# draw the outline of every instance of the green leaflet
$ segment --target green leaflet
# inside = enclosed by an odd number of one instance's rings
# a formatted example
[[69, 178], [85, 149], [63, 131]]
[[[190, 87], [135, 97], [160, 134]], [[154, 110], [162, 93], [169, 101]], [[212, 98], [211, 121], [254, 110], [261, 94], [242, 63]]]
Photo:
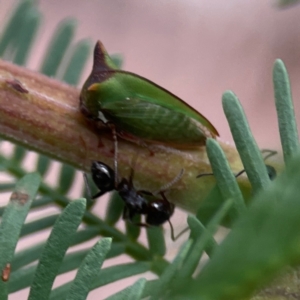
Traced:
[[150, 227], [146, 228], [146, 232], [147, 236], [148, 244], [149, 249], [152, 254], [158, 256], [164, 256], [166, 252], [166, 246], [164, 236], [164, 232], [162, 226], [156, 227], [152, 226], [154, 227]]
[[44, 74], [50, 76], [55, 76], [57, 72], [59, 66], [62, 61], [66, 51], [71, 43], [73, 36], [75, 32], [76, 25], [76, 21], [73, 19], [67, 19], [60, 23], [60, 25], [57, 30], [57, 31], [50, 44], [40, 71]]
[[287, 6], [297, 4], [299, 3], [299, 0], [278, 0], [275, 2], [278, 7], [286, 8], [285, 7]]
[[23, 224], [29, 211], [32, 202], [37, 192], [41, 179], [37, 173], [33, 173], [25, 176], [17, 183], [16, 187], [4, 212], [2, 218], [0, 228], [0, 269], [2, 273], [2, 280], [0, 280], [0, 299], [2, 300], [7, 299], [8, 293], [7, 286], [9, 278], [11, 263], [13, 259], [15, 248], [17, 244]]
[[[92, 283], [91, 289], [94, 289], [98, 287], [103, 286], [112, 282], [122, 279], [149, 271], [151, 268], [151, 264], [148, 262], [136, 262], [132, 263], [122, 264], [102, 269], [99, 274]], [[66, 300], [66, 295], [69, 290], [71, 283], [69, 282], [53, 290], [50, 297], [50, 300]]]
[[265, 188], [269, 185], [270, 181], [261, 153], [254, 139], [250, 129], [242, 107], [238, 99], [232, 91], [228, 91], [223, 94], [222, 100], [223, 108], [233, 136], [237, 149], [240, 155], [248, 177], [251, 184], [254, 192], [257, 192]]
[[167, 291], [170, 286], [170, 283], [176, 275], [176, 273], [180, 270], [192, 244], [192, 240], [189, 240], [182, 246], [179, 252], [171, 264], [167, 267], [162, 275], [161, 275], [157, 285], [155, 289], [152, 291], [150, 300], [153, 300], [160, 299], [162, 295], [164, 295]]
[[[43, 243], [38, 243], [30, 247], [20, 251], [16, 253], [12, 262], [12, 267], [14, 271], [27, 265], [33, 262], [38, 259], [39, 259], [41, 252], [45, 245], [44, 241]], [[97, 236], [98, 234], [98, 228], [95, 226], [89, 226], [87, 229], [77, 232], [70, 246], [79, 244], [91, 239]]]
[[[205, 233], [206, 234], [207, 229], [196, 217], [192, 216], [188, 216], [187, 222], [191, 231], [190, 236], [191, 239], [195, 240], [202, 237]], [[206, 253], [210, 258], [214, 250], [218, 245], [214, 238], [212, 234], [210, 235], [212, 236], [208, 236], [208, 240], [204, 249]]]
[[[9, 283], [9, 287], [8, 289], [9, 293], [12, 293], [30, 286], [32, 282], [37, 266], [33, 265], [25, 268], [22, 268], [11, 274], [11, 278]], [[70, 253], [65, 256], [61, 265], [60, 266], [59, 271], [57, 275], [61, 274], [77, 269], [84, 258], [87, 255], [88, 249], [86, 250], [81, 250]], [[106, 259], [120, 255], [124, 253], [124, 248], [125, 248], [124, 244], [118, 243], [113, 243], [110, 252], [106, 255]], [[33, 253], [29, 253], [29, 249], [26, 254], [31, 256], [33, 255], [38, 259], [41, 253], [39, 253], [37, 257], [37, 251], [41, 252], [44, 247], [44, 244], [40, 244], [33, 248]], [[67, 288], [64, 289], [66, 294], [69, 289], [71, 282], [66, 284]], [[13, 263], [12, 266], [13, 269]]]
[[133, 300], [137, 300], [142, 299], [142, 295], [146, 282], [147, 281], [143, 278], [142, 278], [138, 280], [131, 286], [130, 286], [123, 290], [105, 299], [108, 300], [126, 300], [128, 299]]
[[188, 254], [183, 266], [178, 274], [178, 279], [182, 281], [190, 277], [191, 277], [197, 266], [204, 250], [208, 248], [212, 245], [213, 236], [222, 220], [232, 206], [232, 200], [228, 199], [219, 209], [217, 213], [213, 217], [210, 221], [208, 225], [206, 230], [204, 230], [202, 235], [198, 235], [193, 242], [191, 246], [191, 250]]
[[277, 112], [279, 129], [281, 140], [282, 147], [285, 163], [287, 164], [290, 158], [298, 151], [299, 147], [299, 142], [297, 126], [295, 117], [294, 108], [292, 97], [290, 89], [289, 77], [286, 69], [284, 63], [280, 60], [276, 60], [274, 64], [273, 71], [273, 78], [275, 102]]
[[89, 40], [85, 39], [80, 41], [72, 47], [73, 52], [67, 67], [62, 77], [63, 81], [67, 82], [69, 84], [76, 85], [79, 81], [81, 77], [82, 73], [87, 61], [88, 57], [90, 53], [91, 46], [91, 42]]
[[110, 249], [112, 238], [105, 238], [101, 240], [92, 248], [84, 259], [79, 268], [76, 276], [74, 280], [71, 285], [68, 295], [66, 298], [68, 300], [84, 300], [87, 296], [92, 287], [93, 280], [97, 277], [100, 272], [100, 269], [107, 254]]
[[119, 193], [115, 192], [113, 192], [108, 204], [105, 216], [105, 219], [106, 223], [112, 226], [116, 224], [116, 223], [121, 217], [123, 212], [124, 206], [124, 202], [120, 197]]
[[[19, 4], [16, 8], [4, 30], [1, 36], [0, 47], [0, 56], [2, 56], [8, 52], [7, 50], [9, 46], [13, 47], [14, 48], [18, 44], [18, 40], [20, 36], [20, 27], [22, 28], [26, 22], [26, 18], [28, 17], [28, 13], [33, 7], [33, 2], [35, 1], [29, 0], [24, 0], [19, 3]], [[11, 53], [8, 54], [11, 55]]]
[[16, 51], [16, 53], [14, 59], [14, 63], [21, 65], [24, 65], [26, 62], [32, 46], [34, 38], [36, 37], [36, 33], [39, 27], [40, 22], [41, 20], [41, 16], [37, 9], [34, 7], [30, 8], [32, 9], [26, 11], [24, 23], [20, 31], [18, 41], [18, 45]]
[[207, 152], [212, 168], [214, 174], [216, 178], [218, 186], [222, 195], [223, 199], [227, 200], [228, 199], [232, 199], [234, 204], [233, 203], [232, 218], [234, 219], [245, 210], [246, 206], [242, 194], [235, 177], [231, 170], [228, 162], [223, 151], [216, 140], [208, 139], [206, 144], [207, 146]]
[[196, 278], [184, 291], [184, 295], [189, 299], [197, 299], [212, 300], [216, 299], [233, 300], [246, 299], [259, 287], [270, 280], [288, 265], [293, 264], [299, 264], [300, 240], [299, 228], [300, 224], [300, 204], [298, 196], [300, 192], [300, 156], [298, 155], [292, 162], [287, 170], [266, 189], [257, 194], [249, 208], [234, 225], [232, 230], [220, 246], [216, 248], [213, 256]]
[[52, 285], [57, 274], [66, 251], [71, 243], [74, 235], [80, 223], [85, 211], [85, 199], [79, 199], [81, 200], [76, 200], [70, 203], [59, 217], [54, 225], [53, 229], [45, 247], [43, 250], [38, 266], [35, 273], [28, 300], [39, 300], [48, 299], [51, 291]]

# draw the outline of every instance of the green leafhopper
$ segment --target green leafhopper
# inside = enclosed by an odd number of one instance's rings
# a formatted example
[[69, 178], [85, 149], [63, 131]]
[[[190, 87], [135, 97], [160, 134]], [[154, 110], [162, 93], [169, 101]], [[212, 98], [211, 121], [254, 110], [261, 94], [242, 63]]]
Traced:
[[144, 143], [153, 143], [182, 148], [188, 148], [206, 144], [205, 143], [206, 138], [210, 137], [214, 138], [218, 136], [218, 132], [210, 122], [202, 115], [182, 100], [170, 92], [147, 79], [132, 73], [117, 69], [101, 42], [99, 40], [95, 46], [94, 55], [94, 64], [90, 75], [83, 86], [80, 97], [80, 109], [84, 116], [92, 120], [104, 122], [106, 124], [112, 124], [118, 136], [134, 141], [141, 141]]

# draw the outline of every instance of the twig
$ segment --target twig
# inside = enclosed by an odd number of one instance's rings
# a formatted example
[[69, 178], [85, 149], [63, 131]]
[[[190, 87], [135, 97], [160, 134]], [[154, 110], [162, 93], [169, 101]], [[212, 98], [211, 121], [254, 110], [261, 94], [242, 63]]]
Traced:
[[[110, 130], [104, 128], [92, 129], [79, 111], [79, 90], [58, 81], [21, 67], [0, 60], [0, 133], [2, 137], [72, 165], [85, 171], [89, 171], [92, 160], [98, 160], [112, 166], [113, 162], [113, 142]], [[171, 188], [167, 196], [171, 202], [195, 213], [202, 199], [206, 196], [215, 183], [214, 178], [196, 179], [197, 175], [211, 171], [206, 153], [205, 147], [184, 151], [161, 147], [154, 150], [154, 154], [146, 148], [142, 148], [119, 138], [119, 156], [118, 160], [121, 177], [129, 176], [131, 158], [138, 153], [139, 157], [135, 172], [135, 186], [151, 191], [155, 191], [162, 185], [172, 180], [182, 168], [185, 172], [183, 178]], [[233, 173], [243, 169], [237, 153], [234, 147], [219, 141], [231, 165]], [[239, 178], [240, 183], [248, 189], [245, 178]]]

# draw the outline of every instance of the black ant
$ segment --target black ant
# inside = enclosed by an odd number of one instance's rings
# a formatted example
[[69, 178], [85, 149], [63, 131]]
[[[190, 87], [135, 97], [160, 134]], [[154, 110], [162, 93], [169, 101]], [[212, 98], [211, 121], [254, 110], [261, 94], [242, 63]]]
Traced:
[[[276, 169], [272, 166], [267, 164], [265, 164], [265, 166], [267, 170], [268, 175], [270, 180], [272, 181], [276, 178], [277, 174], [277, 173]], [[264, 161], [273, 156], [277, 154], [277, 151], [274, 150], [264, 149], [260, 151], [263, 155], [263, 153], [267, 153], [267, 154], [263, 159]], [[246, 171], [244, 170], [243, 170], [239, 172], [234, 176], [237, 177], [244, 173]]]
[[[142, 190], [136, 190], [133, 184], [134, 171], [132, 167], [130, 171], [129, 179], [123, 178], [118, 182], [118, 178], [116, 178], [116, 171], [115, 171], [107, 165], [99, 161], [92, 161], [91, 172], [92, 178], [95, 184], [100, 190], [100, 191], [92, 197], [85, 173], [84, 176], [89, 195], [93, 200], [115, 189], [119, 194], [125, 205], [123, 213], [123, 219], [128, 220], [138, 226], [148, 227], [151, 226], [159, 226], [168, 221], [170, 225], [172, 239], [175, 240], [173, 227], [169, 219], [174, 214], [175, 205], [167, 200], [165, 193], [167, 189], [178, 181], [183, 176], [183, 170], [169, 183], [154, 194], [148, 191]], [[133, 220], [136, 215], [146, 215], [145, 223], [134, 223]], [[117, 162], [113, 165], [117, 166]]]
[[[276, 169], [272, 166], [271, 165], [265, 164], [269, 178], [271, 181], [275, 179], [277, 175]], [[268, 158], [277, 154], [277, 151], [266, 149], [265, 149], [260, 152], [265, 153], [269, 153], [264, 158], [264, 160], [268, 159]], [[205, 176], [208, 176], [215, 175], [212, 173], [204, 173], [197, 176], [195, 177], [198, 178]], [[242, 170], [236, 174], [235, 175], [236, 178], [241, 175], [245, 172], [245, 169]]]
[[[272, 181], [276, 178], [277, 174], [276, 170], [273, 166], [265, 164], [265, 166], [267, 170], [268, 175], [270, 180]], [[239, 172], [234, 176], [237, 177], [244, 173], [246, 171], [244, 170], [243, 170]], [[199, 177], [201, 176], [196, 176]]]

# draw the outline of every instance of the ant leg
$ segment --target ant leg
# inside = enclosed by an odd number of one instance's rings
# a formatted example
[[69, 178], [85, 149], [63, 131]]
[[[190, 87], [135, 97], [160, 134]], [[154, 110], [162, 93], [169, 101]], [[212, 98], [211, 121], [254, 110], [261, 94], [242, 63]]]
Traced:
[[114, 164], [115, 182], [115, 187], [119, 186], [118, 185], [118, 144], [116, 128], [115, 128], [114, 124], [110, 123], [108, 123], [110, 130], [111, 128], [113, 138], [114, 146]]
[[169, 226], [170, 224], [171, 234], [171, 238], [173, 242], [174, 242], [181, 236], [190, 229], [188, 228], [190, 227], [188, 227], [184, 229], [176, 236], [175, 237], [174, 230], [173, 226], [170, 220], [168, 220]]
[[141, 195], [140, 194], [148, 195], [149, 196], [153, 196], [153, 193], [145, 190], [139, 190], [138, 189], [137, 194]]
[[140, 151], [138, 150], [136, 154], [133, 158], [131, 162], [130, 172], [129, 179], [129, 185], [131, 189], [133, 186], [133, 180], [135, 169], [136, 164], [139, 154]]
[[122, 218], [126, 221], [128, 221], [134, 225], [141, 227], [145, 227], [148, 228], [149, 226], [148, 224], [144, 223], [137, 222], [133, 222], [133, 218], [135, 214], [132, 214], [129, 209], [125, 206], [123, 211], [123, 215]]
[[127, 207], [128, 206], [124, 206], [122, 217], [123, 220], [128, 220], [129, 218], [129, 211]]
[[208, 176], [212, 176], [215, 174], [211, 173], [202, 173], [204, 174], [200, 174], [195, 177], [198, 178]]
[[114, 151], [114, 167], [115, 171], [114, 169], [115, 175], [115, 187], [117, 187], [118, 183], [118, 144], [116, 131], [114, 125], [112, 131], [113, 131], [114, 147], [115, 148]]
[[171, 238], [173, 242], [175, 242], [174, 229], [172, 224], [170, 220], [168, 220], [168, 222], [170, 226], [171, 234]]
[[129, 188], [132, 188], [133, 186], [133, 180], [134, 174], [134, 170], [131, 166], [130, 168], [129, 183]]
[[[198, 178], [206, 176], [212, 176], [215, 174], [211, 173], [202, 173], [204, 174], [197, 175], [196, 178]], [[237, 177], [236, 178], [245, 172], [245, 169], [244, 169], [233, 176]]]
[[137, 223], [139, 222], [135, 223], [137, 222], [132, 222], [132, 224], [136, 225], [136, 226], [148, 228], [151, 226], [146, 223]]
[[271, 157], [277, 154], [278, 152], [276, 150], [265, 149], [261, 150], [262, 155], [264, 153], [268, 153], [264, 158], [264, 160], [266, 160]]

